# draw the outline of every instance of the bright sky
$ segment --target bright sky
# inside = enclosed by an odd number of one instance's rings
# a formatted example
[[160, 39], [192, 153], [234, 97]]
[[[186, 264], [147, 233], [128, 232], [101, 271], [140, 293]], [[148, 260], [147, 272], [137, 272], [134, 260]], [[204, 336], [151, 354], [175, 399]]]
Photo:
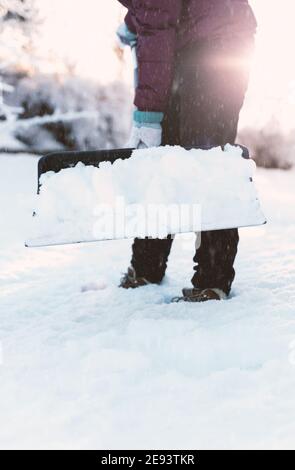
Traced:
[[[115, 55], [112, 50], [114, 43], [114, 32], [122, 15], [118, 0], [38, 0], [42, 15], [46, 20], [40, 40], [40, 44], [43, 50], [50, 50], [62, 60], [66, 58], [70, 61], [77, 64], [77, 73], [101, 81], [109, 81], [118, 74], [119, 66]], [[246, 106], [242, 115], [242, 119], [245, 123], [258, 124], [268, 119], [272, 113], [276, 116], [285, 128], [293, 127], [295, 120], [295, 102], [291, 100], [291, 86], [295, 81], [295, 60], [292, 53], [292, 49], [295, 42], [295, 29], [294, 25], [295, 11], [295, 0], [249, 0], [253, 7], [259, 23], [259, 28], [255, 60], [253, 66], [252, 78]]]
[[102, 81], [110, 80], [118, 72], [118, 62], [113, 51], [115, 36], [115, 31], [122, 17], [122, 10], [120, 4], [115, 0], [38, 0], [38, 4], [44, 24], [41, 30], [40, 46], [44, 50], [50, 50], [61, 59], [66, 59], [70, 62], [76, 63], [77, 72], [81, 75]]
[[287, 130], [295, 128], [295, 62], [293, 50], [295, 42], [295, 29], [294, 25], [295, 11], [295, 0], [250, 0], [258, 21], [259, 26], [256, 43], [256, 52], [252, 70], [252, 76], [247, 100], [242, 119], [253, 125], [266, 121], [271, 114], [280, 124], [283, 129]]

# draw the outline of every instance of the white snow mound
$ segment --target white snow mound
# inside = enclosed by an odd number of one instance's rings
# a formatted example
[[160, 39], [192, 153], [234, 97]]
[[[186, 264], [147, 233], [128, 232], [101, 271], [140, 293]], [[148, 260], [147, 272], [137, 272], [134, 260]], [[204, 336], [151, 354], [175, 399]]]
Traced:
[[253, 179], [256, 166], [253, 161], [242, 158], [242, 148], [227, 145], [223, 151], [220, 146], [209, 150], [186, 150], [181, 147], [165, 147], [135, 150], [129, 160], [118, 159], [113, 165], [108, 162], [101, 163], [99, 168], [84, 165], [80, 163], [74, 168], [63, 170], [56, 174], [50, 171], [41, 177], [41, 194], [37, 197], [34, 223], [33, 244], [53, 244], [110, 239], [132, 238], [138, 236], [166, 237], [168, 234], [222, 229], [263, 224], [265, 219], [260, 207]]

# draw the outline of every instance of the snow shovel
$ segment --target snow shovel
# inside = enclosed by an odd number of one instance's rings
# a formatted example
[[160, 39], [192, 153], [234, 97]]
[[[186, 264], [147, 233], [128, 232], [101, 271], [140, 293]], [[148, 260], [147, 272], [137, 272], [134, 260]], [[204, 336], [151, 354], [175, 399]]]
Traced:
[[[235, 154], [232, 161], [241, 166], [250, 165], [249, 151], [243, 146], [236, 145], [216, 148], [204, 147], [197, 149], [168, 148], [164, 147], [145, 150], [123, 149], [79, 152], [63, 152], [51, 154], [40, 159], [38, 165], [38, 198], [43, 202], [34, 213], [34, 220], [37, 224], [37, 229], [25, 244], [28, 247], [37, 247], [114, 240], [139, 237], [164, 238], [168, 235], [264, 225], [266, 221], [260, 207], [252, 176], [243, 171], [234, 183], [234, 187], [230, 188], [224, 165], [224, 156]], [[100, 199], [100, 193], [108, 193], [112, 185], [112, 170], [116, 172], [116, 182], [128, 177], [128, 191], [132, 193], [131, 201], [133, 214], [135, 205], [145, 204], [144, 208], [150, 207], [142, 195], [142, 187], [150, 185], [151, 202], [155, 202], [159, 188], [163, 191], [161, 178], [162, 168], [155, 166], [154, 173], [144, 175], [146, 169], [138, 175], [132, 175], [132, 163], [134, 167], [144, 161], [140, 152], [144, 152], [144, 158], [151, 158], [158, 153], [161, 165], [177, 166], [182, 162], [179, 172], [184, 171], [182, 188], [177, 187], [177, 168], [174, 175], [164, 181], [166, 196], [165, 203], [169, 202], [169, 210], [179, 205], [181, 211], [160, 233], [156, 230], [134, 224], [126, 228], [126, 219], [130, 218], [130, 207], [123, 207], [121, 201], [114, 217], [115, 208], [112, 200], [111, 211]], [[185, 200], [190, 178], [190, 165], [194, 166], [198, 158], [203, 162], [195, 171], [196, 175], [205, 168], [207, 176], [198, 194], [197, 204], [191, 204], [192, 195]], [[121, 220], [123, 210], [125, 215], [124, 227], [114, 229], [114, 221]], [[159, 195], [158, 202], [163, 210], [163, 195]], [[113, 224], [106, 229], [105, 225], [110, 219], [110, 211]], [[98, 210], [93, 204], [93, 199], [101, 204]], [[212, 176], [212, 162], [214, 163], [215, 180]], [[103, 225], [101, 221], [101, 206], [104, 214]], [[187, 158], [187, 169], [183, 162], [183, 158]], [[94, 191], [89, 189], [95, 180]], [[83, 186], [79, 190], [79, 184], [83, 179]], [[181, 159], [176, 156], [182, 151]], [[152, 223], [156, 217], [153, 213]], [[221, 189], [216, 193], [218, 185]], [[173, 193], [173, 184], [176, 188]], [[169, 151], [169, 156], [164, 154]]]

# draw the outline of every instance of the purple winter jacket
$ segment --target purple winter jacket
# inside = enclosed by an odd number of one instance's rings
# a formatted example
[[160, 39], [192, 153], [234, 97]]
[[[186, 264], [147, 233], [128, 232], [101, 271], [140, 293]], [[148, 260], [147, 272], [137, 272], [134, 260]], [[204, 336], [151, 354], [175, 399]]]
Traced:
[[128, 10], [125, 21], [130, 31], [138, 35], [137, 55], [138, 59], [138, 84], [135, 99], [135, 104], [140, 111], [165, 111], [172, 83], [175, 53], [188, 45], [201, 40], [219, 40], [227, 37], [232, 38], [237, 35], [251, 35], [255, 33], [257, 25], [253, 12], [247, 0], [119, 0]]

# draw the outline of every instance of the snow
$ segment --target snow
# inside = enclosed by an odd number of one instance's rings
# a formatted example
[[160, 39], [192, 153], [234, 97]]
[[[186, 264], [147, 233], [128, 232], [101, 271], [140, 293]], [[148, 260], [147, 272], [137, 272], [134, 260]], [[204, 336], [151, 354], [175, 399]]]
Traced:
[[11, 120], [13, 121], [8, 121], [0, 122], [0, 133], [1, 137], [0, 141], [1, 149], [14, 149], [14, 151], [19, 150], [23, 150], [24, 146], [14, 135], [15, 127], [15, 121]]
[[150, 236], [163, 238], [170, 234], [206, 230], [265, 224], [265, 218], [261, 211], [254, 184], [250, 181], [254, 178], [255, 164], [252, 160], [243, 159], [241, 147], [226, 146], [224, 152], [220, 146], [209, 150], [186, 150], [180, 147], [163, 147], [134, 151], [130, 159], [125, 160], [117, 159], [113, 165], [109, 162], [102, 162], [99, 168], [86, 166], [80, 163], [74, 168], [70, 168], [57, 173], [49, 172], [42, 175], [40, 196], [36, 198], [33, 240], [38, 244], [43, 244], [45, 239], [50, 244], [58, 242], [64, 243], [75, 240], [100, 240], [130, 238], [137, 236]]
[[29, 156], [10, 157], [0, 156], [0, 218], [1, 222], [0, 267], [0, 337], [3, 361], [0, 367], [0, 447], [11, 449], [101, 449], [168, 448], [175, 449], [294, 448], [295, 422], [295, 264], [295, 214], [294, 171], [258, 170], [256, 180], [269, 223], [264, 227], [241, 230], [241, 243], [236, 265], [237, 275], [231, 300], [197, 305], [169, 303], [170, 298], [180, 293], [181, 288], [189, 284], [192, 273], [193, 240], [179, 238], [173, 247], [166, 280], [162, 286], [148, 286], [135, 291], [124, 291], [117, 288], [121, 272], [126, 270], [130, 257], [130, 241], [103, 242], [98, 244], [37, 249], [24, 249], [23, 241], [30, 222], [30, 212], [36, 186], [37, 159]]

